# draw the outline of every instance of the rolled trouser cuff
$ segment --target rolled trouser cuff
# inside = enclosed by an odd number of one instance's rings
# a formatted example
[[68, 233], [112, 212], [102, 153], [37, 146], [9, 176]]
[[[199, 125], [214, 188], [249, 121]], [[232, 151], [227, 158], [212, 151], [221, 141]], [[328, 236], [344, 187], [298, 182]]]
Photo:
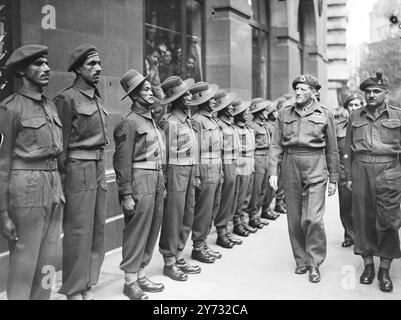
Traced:
[[386, 269], [389, 270], [391, 265], [392, 259], [380, 258], [380, 268]]
[[363, 256], [364, 264], [366, 266], [370, 264], [374, 264], [374, 261], [373, 256]]

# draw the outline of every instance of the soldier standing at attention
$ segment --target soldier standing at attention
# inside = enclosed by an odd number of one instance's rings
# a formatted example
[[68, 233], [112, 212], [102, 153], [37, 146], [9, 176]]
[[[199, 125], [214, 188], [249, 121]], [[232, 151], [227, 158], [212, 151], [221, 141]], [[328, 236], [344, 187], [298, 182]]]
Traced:
[[154, 102], [152, 87], [148, 80], [135, 70], [130, 70], [119, 80], [126, 93], [123, 99], [129, 96], [133, 102], [130, 113], [126, 117], [114, 130], [114, 137], [116, 148], [113, 158], [113, 164], [116, 175], [116, 179], [125, 219], [125, 227], [123, 233], [122, 255], [123, 259], [119, 268], [125, 272], [124, 294], [132, 300], [144, 300], [149, 298], [144, 292], [158, 292], [163, 291], [164, 285], [160, 283], [154, 283], [145, 276], [145, 268], [150, 262], [162, 222], [163, 207], [164, 179], [161, 165], [165, 162], [165, 147], [163, 133], [157, 126], [152, 116], [151, 107]]
[[352, 193], [346, 186], [344, 162], [344, 154], [345, 140], [349, 114], [363, 106], [363, 99], [361, 95], [357, 94], [351, 94], [345, 100], [343, 108], [338, 112], [339, 116], [336, 122], [337, 136], [337, 140], [340, 162], [340, 178], [338, 186], [339, 198], [340, 219], [344, 229], [344, 240], [342, 243], [342, 247], [348, 247], [352, 246], [354, 242], [353, 237], [352, 207]]
[[220, 202], [214, 223], [217, 231], [217, 239], [216, 244], [224, 248], [232, 248], [235, 244], [239, 245], [242, 244], [242, 240], [233, 236], [232, 231], [229, 225], [232, 220], [236, 202], [235, 192], [236, 172], [236, 163], [238, 159], [240, 150], [240, 143], [238, 135], [235, 130], [232, 120], [232, 112], [233, 110], [232, 103], [237, 94], [231, 93], [227, 94], [225, 90], [221, 89], [216, 92], [214, 97], [216, 101], [216, 105], [213, 111], [217, 114], [217, 121], [220, 128], [223, 141], [221, 154], [223, 165], [223, 179]]
[[179, 281], [186, 281], [189, 274], [196, 274], [201, 272], [201, 268], [196, 265], [188, 265], [183, 256], [183, 251], [193, 224], [195, 199], [195, 189], [200, 187], [200, 180], [198, 160], [198, 149], [197, 142], [198, 138], [189, 109], [192, 96], [190, 90], [195, 82], [192, 78], [184, 81], [179, 76], [170, 76], [161, 84], [166, 95], [160, 103], [165, 104], [172, 103], [171, 113], [165, 115], [159, 124], [166, 137], [166, 161], [167, 197], [164, 211], [159, 244], [159, 248], [164, 260], [164, 274], [174, 280]]
[[392, 260], [401, 257], [399, 234], [398, 232], [401, 225], [400, 203], [401, 199], [401, 169], [398, 156], [401, 152], [401, 110], [390, 105], [386, 101], [389, 90], [389, 80], [377, 71], [375, 76], [370, 77], [360, 84], [360, 89], [365, 92], [366, 107], [351, 113], [348, 122], [344, 155], [345, 163], [345, 174], [348, 188], [352, 189], [352, 212], [354, 232], [354, 253], [363, 257], [365, 267], [360, 279], [361, 284], [371, 284], [375, 276], [375, 270], [373, 256], [380, 256], [380, 264], [378, 273], [379, 287], [381, 291], [390, 292], [394, 289], [389, 271]]
[[286, 197], [289, 234], [296, 265], [295, 274], [304, 274], [309, 270], [309, 281], [313, 283], [319, 282], [321, 278], [319, 268], [326, 256], [326, 237], [324, 228], [323, 217], [325, 206], [325, 194], [328, 176], [330, 181], [328, 191], [329, 196], [334, 195], [339, 177], [339, 163], [334, 118], [331, 111], [326, 107], [314, 100], [313, 93], [321, 88], [317, 79], [310, 75], [301, 75], [293, 81], [292, 86], [296, 94], [295, 104], [286, 106], [280, 111], [278, 123], [274, 132], [270, 158], [270, 185], [277, 191], [277, 179], [278, 167], [281, 163], [283, 182]]
[[58, 246], [60, 239], [63, 206], [65, 201], [57, 165], [57, 158], [63, 149], [61, 124], [55, 105], [43, 93], [43, 87], [48, 85], [50, 71], [47, 58], [48, 47], [40, 45], [24, 45], [13, 52], [5, 64], [8, 70], [22, 80], [22, 85], [18, 92], [11, 95], [2, 102], [7, 110], [0, 113], [0, 129], [4, 137], [4, 143], [0, 158], [0, 222], [3, 235], [8, 239], [10, 252], [7, 288], [7, 297], [11, 300], [49, 300], [56, 269]]
[[103, 106], [97, 87], [102, 69], [98, 51], [93, 45], [83, 44], [75, 49], [71, 54], [68, 65], [68, 71], [76, 73], [76, 77], [72, 85], [58, 93], [54, 99], [63, 127], [64, 150], [60, 158], [60, 170], [67, 202], [63, 222], [64, 237], [63, 242], [63, 265], [62, 286], [59, 292], [66, 295], [68, 300], [93, 300], [92, 287], [98, 280], [105, 253], [105, 227], [107, 187], [105, 178], [104, 149], [108, 143], [105, 124], [108, 113]]

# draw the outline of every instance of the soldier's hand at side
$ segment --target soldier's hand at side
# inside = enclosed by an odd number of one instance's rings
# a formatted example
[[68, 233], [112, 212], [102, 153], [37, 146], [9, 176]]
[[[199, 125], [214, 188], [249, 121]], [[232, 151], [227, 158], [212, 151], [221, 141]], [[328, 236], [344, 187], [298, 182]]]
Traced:
[[1, 230], [3, 234], [8, 240], [13, 241], [18, 241], [18, 236], [15, 224], [13, 222], [9, 217], [7, 211], [0, 213], [0, 218]]
[[328, 196], [330, 197], [334, 195], [336, 191], [337, 187], [336, 183], [329, 183], [328, 192]]
[[352, 191], [352, 181], [346, 181], [346, 185], [345, 183], [346, 187], [347, 188], [351, 191]]
[[163, 198], [166, 199], [167, 197], [167, 190], [165, 186], [163, 184]]
[[275, 190], [273, 191], [277, 191], [278, 187], [278, 177], [276, 176], [270, 176], [269, 181], [270, 186]]
[[201, 182], [200, 177], [196, 177], [195, 180], [195, 186], [197, 189], [201, 189]]
[[134, 199], [133, 199], [132, 195], [125, 195], [122, 202], [123, 211], [128, 214], [131, 215], [134, 213], [135, 203]]

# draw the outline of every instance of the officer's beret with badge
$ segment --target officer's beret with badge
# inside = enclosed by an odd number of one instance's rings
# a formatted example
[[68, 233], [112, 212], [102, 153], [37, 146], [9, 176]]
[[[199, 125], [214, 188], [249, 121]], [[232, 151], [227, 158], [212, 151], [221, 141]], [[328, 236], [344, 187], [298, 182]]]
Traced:
[[42, 56], [47, 55], [48, 51], [48, 47], [43, 45], [29, 44], [31, 45], [25, 45], [18, 48], [12, 53], [6, 62], [5, 66], [9, 70], [14, 70], [18, 66], [22, 64], [28, 64], [38, 58]]
[[317, 78], [311, 75], [307, 74], [308, 75], [301, 75], [294, 79], [293, 84], [292, 82], [292, 87], [295, 91], [297, 85], [300, 84], [306, 84], [316, 89], [316, 90], [320, 90], [321, 89], [321, 85], [319, 83]]
[[376, 75], [368, 78], [360, 84], [360, 90], [364, 91], [370, 86], [378, 87], [382, 89], [387, 90], [389, 89], [389, 80], [385, 77], [383, 76], [382, 72], [376, 72]]
[[364, 100], [362, 96], [358, 93], [353, 93], [351, 94], [345, 99], [344, 104], [344, 108], [347, 108], [350, 102], [356, 99], [360, 100], [360, 101], [362, 104]]

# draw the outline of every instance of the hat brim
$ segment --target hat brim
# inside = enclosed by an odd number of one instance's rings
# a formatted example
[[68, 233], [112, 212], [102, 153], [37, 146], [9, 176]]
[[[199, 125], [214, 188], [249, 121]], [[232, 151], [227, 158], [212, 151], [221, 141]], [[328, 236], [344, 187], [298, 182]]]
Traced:
[[188, 105], [193, 106], [197, 106], [202, 104], [208, 101], [213, 98], [215, 94], [219, 88], [218, 85], [214, 84], [212, 84], [208, 87], [210, 88], [205, 96], [201, 98], [196, 100], [192, 100], [190, 104]]
[[251, 101], [244, 101], [237, 110], [233, 112], [232, 116], [235, 116], [243, 112], [251, 106]]
[[266, 108], [266, 109], [268, 113], [268, 115], [275, 111], [277, 111], [277, 107], [279, 102], [278, 100], [275, 100], [269, 104]]
[[195, 82], [195, 80], [191, 78], [190, 78], [183, 81], [185, 85], [182, 89], [173, 95], [167, 98], [164, 97], [161, 101], [161, 104], [167, 104], [172, 102], [176, 100], [190, 90], [193, 85]]
[[234, 92], [229, 92], [231, 93], [228, 93], [226, 97], [227, 97], [223, 103], [217, 107], [216, 106], [213, 110], [213, 112], [218, 112], [226, 108], [230, 105], [231, 105], [234, 100], [237, 96], [238, 95]]
[[260, 105], [261, 106], [257, 107], [251, 111], [249, 112], [252, 114], [256, 113], [267, 108], [271, 103], [271, 102], [266, 101], [262, 103], [260, 103]]
[[148, 80], [148, 79], [150, 75], [151, 74], [149, 74], [144, 77], [142, 75], [143, 79], [141, 81], [130, 87], [126, 93], [121, 99], [122, 100], [124, 99], [134, 90], [146, 80]]

